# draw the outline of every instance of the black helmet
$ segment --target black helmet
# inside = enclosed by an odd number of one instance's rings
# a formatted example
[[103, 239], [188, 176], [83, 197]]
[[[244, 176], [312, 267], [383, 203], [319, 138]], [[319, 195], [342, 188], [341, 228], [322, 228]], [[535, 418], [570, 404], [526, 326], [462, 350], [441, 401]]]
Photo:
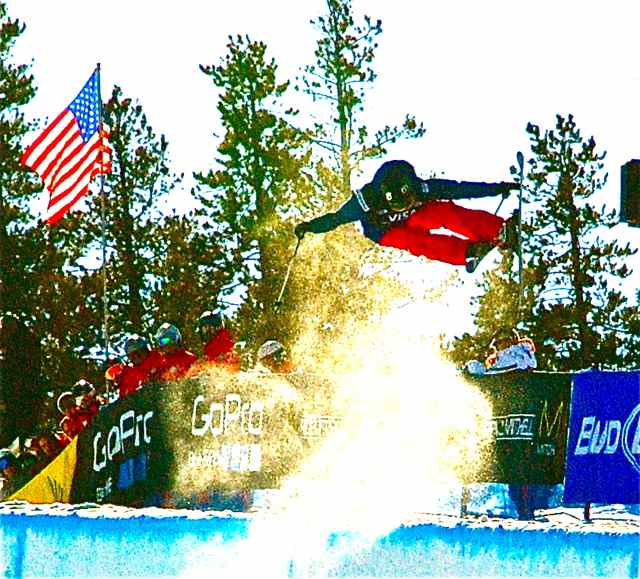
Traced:
[[84, 396], [93, 390], [94, 388], [93, 384], [84, 379], [80, 379], [72, 386], [71, 393], [76, 397]]
[[198, 331], [202, 331], [203, 328], [208, 327], [218, 329], [225, 327], [224, 316], [219, 312], [215, 312], [207, 310], [201, 314], [199, 318], [197, 323], [197, 327]]
[[401, 212], [414, 206], [419, 198], [422, 187], [422, 181], [417, 177], [414, 167], [406, 161], [398, 160], [392, 160], [384, 163], [376, 172], [368, 190], [363, 189], [365, 200], [370, 201], [366, 198], [371, 197], [371, 207], [379, 209], [388, 209], [394, 212]]
[[149, 350], [149, 344], [145, 338], [137, 334], [132, 334], [127, 340], [125, 344], [125, 351], [128, 357], [134, 352], [141, 350]]

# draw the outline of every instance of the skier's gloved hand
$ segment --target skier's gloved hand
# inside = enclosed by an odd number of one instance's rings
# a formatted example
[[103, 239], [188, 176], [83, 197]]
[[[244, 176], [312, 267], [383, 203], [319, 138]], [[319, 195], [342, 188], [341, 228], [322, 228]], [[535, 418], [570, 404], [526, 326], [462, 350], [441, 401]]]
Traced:
[[301, 222], [295, 226], [294, 231], [295, 234], [298, 239], [302, 239], [307, 232], [309, 231], [307, 222]]
[[519, 189], [519, 184], [512, 182], [503, 182], [498, 185], [498, 188], [503, 198], [508, 197], [511, 191]]

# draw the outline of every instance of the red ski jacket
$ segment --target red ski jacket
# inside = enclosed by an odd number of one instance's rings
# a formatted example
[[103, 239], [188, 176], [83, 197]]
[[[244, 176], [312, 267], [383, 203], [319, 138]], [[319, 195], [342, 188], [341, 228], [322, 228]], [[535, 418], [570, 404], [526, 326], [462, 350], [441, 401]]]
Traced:
[[162, 380], [176, 380], [185, 376], [190, 368], [197, 360], [197, 356], [193, 353], [185, 349], [181, 349], [169, 354], [164, 355], [164, 362], [163, 369], [160, 376]]
[[240, 370], [240, 359], [235, 350], [235, 343], [230, 333], [226, 328], [222, 328], [210, 339], [204, 347], [204, 353], [207, 361], [223, 366], [236, 371]]
[[126, 365], [118, 377], [118, 383], [119, 397], [122, 398], [136, 390], [143, 385], [151, 382], [159, 378], [164, 366], [164, 356], [153, 349], [139, 365]]

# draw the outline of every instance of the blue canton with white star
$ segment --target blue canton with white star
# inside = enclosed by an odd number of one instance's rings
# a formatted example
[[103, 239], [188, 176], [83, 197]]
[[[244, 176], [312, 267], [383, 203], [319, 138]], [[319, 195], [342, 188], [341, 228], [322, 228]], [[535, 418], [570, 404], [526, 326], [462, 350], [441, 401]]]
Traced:
[[98, 129], [100, 118], [100, 104], [98, 92], [98, 71], [96, 70], [90, 78], [77, 96], [68, 107], [75, 117], [78, 123], [83, 141], [88, 142]]

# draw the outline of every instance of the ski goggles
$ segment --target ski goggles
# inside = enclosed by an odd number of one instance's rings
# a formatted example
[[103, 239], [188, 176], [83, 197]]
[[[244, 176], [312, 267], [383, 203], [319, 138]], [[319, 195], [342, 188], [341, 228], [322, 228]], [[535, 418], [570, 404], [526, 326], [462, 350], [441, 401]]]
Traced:
[[404, 184], [399, 189], [389, 190], [384, 193], [385, 200], [389, 208], [394, 212], [401, 212], [409, 209], [415, 205], [415, 198], [408, 185]]
[[278, 349], [266, 358], [267, 360], [271, 360], [278, 364], [283, 363], [287, 360], [287, 352], [283, 349]]
[[164, 336], [158, 339], [158, 344], [162, 347], [163, 347], [177, 343], [173, 336]]
[[1, 459], [0, 457], [0, 471], [2, 471], [11, 466], [12, 466], [13, 462], [10, 458], [6, 457], [2, 457]]

